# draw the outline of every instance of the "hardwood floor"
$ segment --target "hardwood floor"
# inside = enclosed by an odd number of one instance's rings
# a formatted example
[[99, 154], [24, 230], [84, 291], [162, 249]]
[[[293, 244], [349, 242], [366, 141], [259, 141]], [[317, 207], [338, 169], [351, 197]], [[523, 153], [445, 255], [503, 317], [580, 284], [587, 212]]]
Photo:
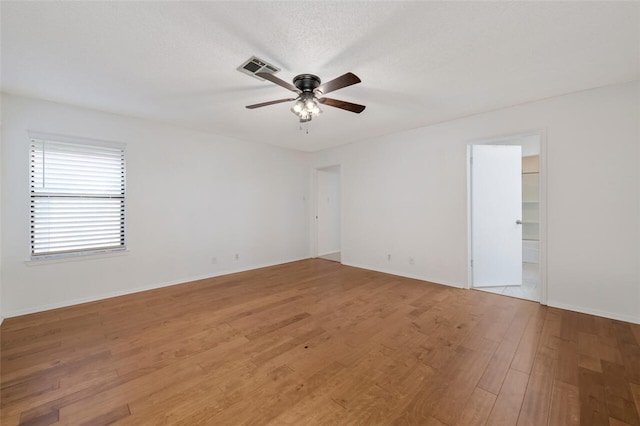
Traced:
[[532, 302], [478, 291], [457, 289], [340, 265], [319, 258], [206, 280], [5, 320], [1, 327], [1, 417], [3, 426], [63, 424], [72, 425], [199, 425], [331, 425], [640, 425], [640, 326], [547, 307]]

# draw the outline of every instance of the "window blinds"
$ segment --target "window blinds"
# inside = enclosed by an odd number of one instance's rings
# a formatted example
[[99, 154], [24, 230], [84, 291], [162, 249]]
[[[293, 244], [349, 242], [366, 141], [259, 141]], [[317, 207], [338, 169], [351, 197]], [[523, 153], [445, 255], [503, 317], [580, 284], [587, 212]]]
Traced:
[[125, 248], [125, 156], [124, 147], [91, 145], [32, 139], [30, 147], [30, 237], [32, 258], [61, 254], [72, 254]]

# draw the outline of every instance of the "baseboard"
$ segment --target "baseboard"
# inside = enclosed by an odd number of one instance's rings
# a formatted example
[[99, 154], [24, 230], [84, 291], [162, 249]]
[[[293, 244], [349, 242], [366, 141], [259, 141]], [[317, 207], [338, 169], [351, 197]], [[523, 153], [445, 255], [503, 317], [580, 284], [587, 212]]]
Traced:
[[1, 326], [4, 319], [4, 317], [2, 316], [0, 316], [0, 326]]
[[640, 324], [640, 317], [636, 317], [624, 315], [619, 314], [595, 309], [591, 309], [572, 305], [563, 303], [556, 302], [548, 300], [547, 302], [547, 306], [571, 311], [617, 320], [636, 324]]
[[[551, 301], [547, 300], [547, 306], [562, 309], [598, 316], [631, 323], [640, 324], [640, 318], [611, 312], [585, 308], [568, 304]], [[347, 263], [343, 262], [344, 265], [360, 268], [393, 275], [425, 281], [457, 288], [465, 288], [458, 284], [449, 283], [438, 280], [432, 280], [426, 277], [420, 276], [416, 274], [408, 274], [381, 268], [375, 268], [352, 263]]]
[[[69, 301], [49, 304], [36, 307], [5, 312], [0, 318], [0, 326], [4, 319], [24, 315], [86, 303], [92, 302], [135, 293], [157, 289], [170, 286], [242, 272], [308, 259], [310, 257], [301, 257], [278, 262], [255, 265], [227, 270], [211, 275], [194, 276], [125, 290], [107, 293], [91, 297], [74, 299]], [[548, 300], [547, 305], [551, 307], [583, 313], [636, 324], [640, 324], [640, 317], [629, 316], [595, 309], [591, 309], [554, 301]], [[458, 288], [465, 288], [459, 284], [445, 282], [441, 280], [433, 280], [417, 274], [401, 273], [397, 271], [352, 263], [343, 262], [344, 265], [388, 274]]]
[[350, 266], [358, 268], [363, 269], [374, 271], [397, 276], [414, 279], [418, 280], [451, 287], [460, 288], [464, 288], [461, 284], [455, 283], [445, 282], [441, 280], [433, 280], [426, 277], [415, 274], [401, 273], [397, 271], [390, 270], [382, 268], [376, 268], [369, 266], [365, 266], [357, 264], [352, 263], [348, 263], [343, 261], [342, 264], [346, 266]]
[[335, 250], [331, 251], [322, 253], [319, 253], [317, 257], [319, 257], [333, 254], [338, 253], [340, 253], [340, 250]]
[[137, 287], [120, 291], [105, 293], [96, 296], [74, 299], [68, 301], [48, 304], [36, 307], [16, 310], [10, 310], [4, 314], [4, 318], [10, 318], [30, 314], [92, 302], [103, 300], [107, 299], [161, 288], [195, 281], [223, 276], [241, 272], [279, 265], [306, 259], [310, 257], [302, 257], [273, 263], [255, 265], [227, 270], [211, 275], [194, 276], [145, 286]]

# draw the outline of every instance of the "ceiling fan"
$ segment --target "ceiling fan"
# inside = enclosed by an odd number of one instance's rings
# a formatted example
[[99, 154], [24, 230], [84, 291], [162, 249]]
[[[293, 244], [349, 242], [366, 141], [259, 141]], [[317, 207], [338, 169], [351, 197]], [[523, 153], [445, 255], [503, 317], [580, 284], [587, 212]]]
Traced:
[[365, 106], [345, 101], [324, 97], [324, 95], [333, 91], [362, 82], [355, 74], [350, 72], [343, 75], [323, 84], [318, 76], [310, 74], [301, 74], [296, 76], [291, 84], [275, 76], [274, 74], [265, 72], [258, 72], [255, 75], [278, 85], [298, 94], [297, 98], [286, 98], [245, 106], [249, 109], [253, 109], [285, 102], [296, 101], [290, 110], [298, 116], [301, 123], [311, 121], [313, 117], [321, 112], [319, 108], [318, 103], [329, 106], [342, 109], [356, 113], [360, 113], [366, 108]]

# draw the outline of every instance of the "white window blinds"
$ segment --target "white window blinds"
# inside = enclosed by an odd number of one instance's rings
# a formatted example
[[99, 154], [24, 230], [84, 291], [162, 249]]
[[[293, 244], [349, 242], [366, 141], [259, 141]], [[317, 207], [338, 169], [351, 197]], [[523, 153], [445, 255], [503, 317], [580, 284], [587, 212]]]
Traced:
[[79, 254], [125, 248], [125, 152], [123, 146], [105, 146], [32, 139], [30, 147], [30, 237], [32, 258], [68, 254]]

